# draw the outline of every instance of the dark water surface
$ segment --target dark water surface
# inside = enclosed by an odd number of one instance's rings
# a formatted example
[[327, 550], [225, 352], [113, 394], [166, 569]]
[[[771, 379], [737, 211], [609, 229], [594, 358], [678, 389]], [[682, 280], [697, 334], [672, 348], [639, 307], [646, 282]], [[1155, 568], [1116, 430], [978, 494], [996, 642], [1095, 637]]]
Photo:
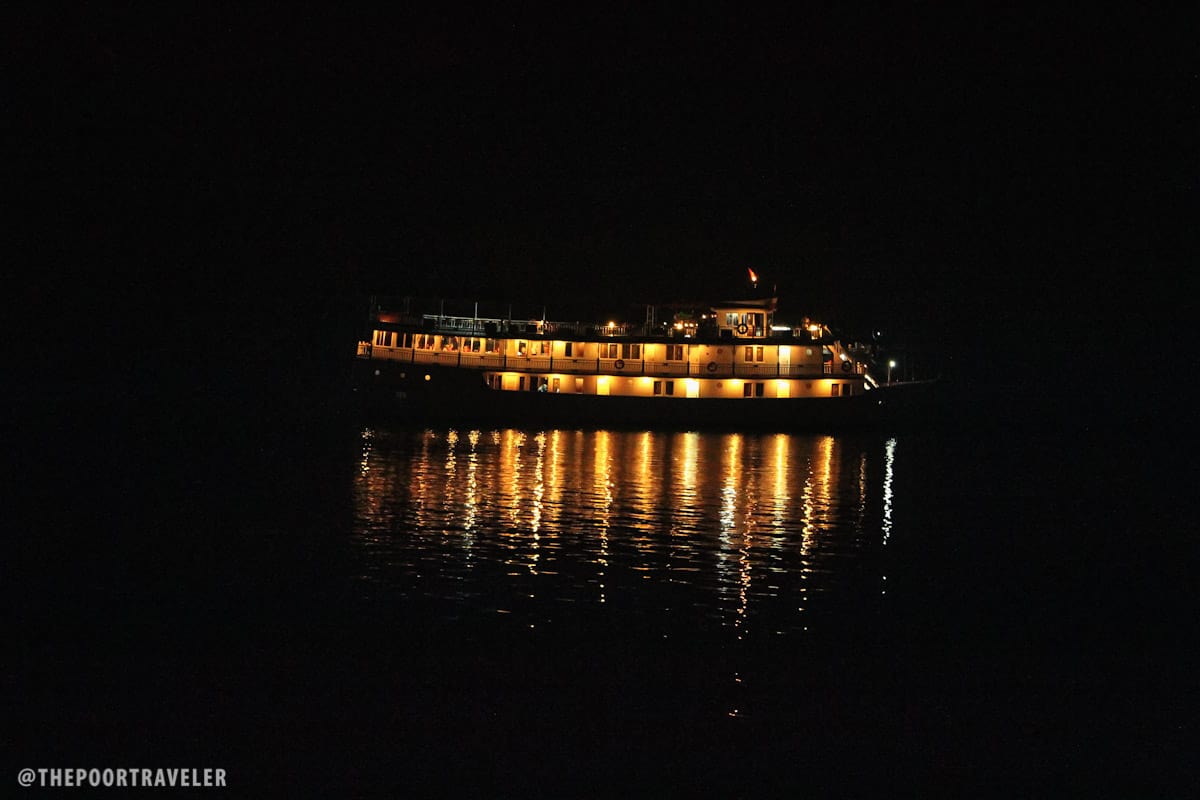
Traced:
[[978, 426], [885, 435], [390, 427], [317, 416], [287, 428], [214, 423], [138, 450], [138, 469], [100, 449], [72, 455], [102, 489], [76, 493], [69, 507], [35, 496], [38, 514], [15, 525], [25, 571], [9, 606], [18, 645], [5, 670], [12, 765], [213, 765], [229, 770], [230, 794], [596, 796], [666, 789], [679, 796], [902, 794], [1054, 794], [1072, 790], [1164, 793], [1185, 783], [1184, 744], [1195, 731], [1194, 653], [1181, 647], [1177, 617], [1188, 608], [1173, 517], [1146, 505], [1130, 483], [1139, 449], [1102, 430]]

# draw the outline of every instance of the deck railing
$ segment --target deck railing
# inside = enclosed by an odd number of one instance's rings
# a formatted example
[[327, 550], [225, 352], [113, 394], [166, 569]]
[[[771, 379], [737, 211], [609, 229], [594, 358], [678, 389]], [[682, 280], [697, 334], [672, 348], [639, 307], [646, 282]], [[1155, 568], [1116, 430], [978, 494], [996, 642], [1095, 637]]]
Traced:
[[461, 350], [430, 350], [417, 348], [389, 347], [374, 345], [367, 352], [367, 357], [412, 363], [449, 366], [483, 370], [497, 370], [538, 373], [593, 374], [661, 377], [734, 377], [754, 380], [780, 377], [801, 378], [861, 375], [866, 370], [858, 364], [849, 372], [836, 368], [829, 361], [819, 366], [750, 362], [715, 362], [655, 361], [643, 359], [557, 357], [544, 355], [532, 356], [515, 356], [493, 353], [478, 353]]

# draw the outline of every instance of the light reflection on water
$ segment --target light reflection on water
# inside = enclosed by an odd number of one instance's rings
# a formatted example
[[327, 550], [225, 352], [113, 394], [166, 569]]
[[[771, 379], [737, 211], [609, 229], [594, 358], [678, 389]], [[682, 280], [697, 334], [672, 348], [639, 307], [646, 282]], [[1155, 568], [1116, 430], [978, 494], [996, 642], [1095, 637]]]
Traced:
[[355, 482], [355, 536], [364, 594], [421, 597], [443, 604], [446, 615], [516, 613], [531, 626], [574, 622], [584, 608], [662, 629], [664, 635], [694, 627], [725, 627], [740, 638], [748, 632], [785, 634], [806, 629], [816, 613], [838, 614], [838, 603], [860, 604], [886, 580], [885, 546], [893, 531], [896, 440], [873, 437], [676, 432], [469, 430], [381, 431], [362, 431], [362, 456]]

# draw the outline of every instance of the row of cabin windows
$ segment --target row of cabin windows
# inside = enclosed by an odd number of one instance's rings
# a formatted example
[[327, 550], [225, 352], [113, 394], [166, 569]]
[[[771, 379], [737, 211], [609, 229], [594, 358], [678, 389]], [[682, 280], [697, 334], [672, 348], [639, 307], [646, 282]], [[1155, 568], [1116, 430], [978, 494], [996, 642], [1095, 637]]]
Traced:
[[599, 358], [622, 359], [631, 359], [635, 360], [641, 358], [641, 344], [637, 343], [610, 343], [606, 344], [602, 343], [599, 346]]
[[[518, 376], [518, 391], [537, 391], [558, 393], [560, 389], [560, 377], [549, 379], [545, 377], [529, 376]], [[652, 393], [656, 396], [673, 396], [675, 384], [674, 380], [654, 380]], [[764, 398], [765, 386], [763, 382], [745, 382], [743, 386], [743, 397]], [[852, 396], [852, 384], [843, 384], [831, 383], [830, 397]], [[489, 388], [502, 389], [501, 376], [488, 375], [485, 380]], [[583, 382], [581, 378], [576, 378], [576, 391], [581, 391]]]
[[[399, 336], [393, 331], [376, 330], [374, 343], [378, 346], [390, 347], [398, 345], [402, 347], [428, 350], [436, 347], [435, 334], [419, 334], [405, 333]], [[501, 353], [501, 342], [497, 339], [473, 337], [444, 337], [442, 344], [444, 350], [458, 350], [460, 346], [464, 352], [481, 353]], [[598, 345], [600, 358], [637, 360], [642, 357], [642, 345], [638, 343], [602, 343]], [[546, 355], [551, 354], [551, 343], [543, 340], [526, 341], [517, 340], [517, 356]], [[743, 359], [747, 362], [764, 362], [764, 346], [745, 346]], [[683, 345], [666, 345], [666, 360], [671, 361], [681, 361], [685, 358]], [[573, 342], [564, 342], [564, 356], [573, 358], [575, 347]]]
[[[398, 334], [392, 331], [376, 330], [374, 341], [375, 345], [387, 347], [397, 346], [425, 350], [433, 350], [437, 345], [435, 334], [420, 334], [406, 333]], [[489, 338], [444, 336], [441, 345], [443, 350], [456, 351], [461, 348], [464, 352], [479, 352], [497, 353], [501, 352], [501, 340]]]

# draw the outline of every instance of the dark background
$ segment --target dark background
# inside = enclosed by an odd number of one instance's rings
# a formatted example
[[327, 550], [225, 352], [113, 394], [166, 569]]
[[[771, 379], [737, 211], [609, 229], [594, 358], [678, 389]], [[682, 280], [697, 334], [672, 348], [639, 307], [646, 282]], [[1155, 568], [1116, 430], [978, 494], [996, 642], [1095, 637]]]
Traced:
[[[642, 303], [702, 298], [744, 285], [747, 266], [779, 289], [784, 309], [857, 331], [875, 329], [955, 356], [957, 371], [1033, 389], [1032, 367], [1066, 375], [1056, 389], [1095, 377], [1097, 364], [1082, 351], [1176, 319], [1176, 310], [1151, 302], [1170, 290], [1195, 242], [1187, 222], [1195, 199], [1195, 71], [1181, 21], [1135, 7], [1085, 15], [1047, 10], [904, 10], [884, 5], [779, 14], [731, 9], [686, 12], [534, 11], [272, 14], [252, 12], [136, 14], [115, 10], [14, 20], [11, 176], [51, 233], [34, 244], [51, 269], [28, 275], [35, 299], [52, 304], [77, 299], [100, 337], [128, 331], [139, 351], [216, 353], [217, 371], [236, 361], [312, 375], [321, 384], [359, 331], [363, 296], [382, 293], [504, 302], [575, 313], [640, 315]], [[298, 360], [282, 365], [276, 346], [286, 344]]]
[[[1186, 419], [1172, 403], [1186, 384], [1198, 166], [1194, 23], [1135, 7], [1086, 13], [1014, 9], [927, 11], [880, 6], [827, 6], [784, 15], [731, 7], [714, 11], [402, 11], [380, 15], [105, 9], [9, 16], [5, 27], [7, 183], [15, 191], [10, 303], [35, 342], [10, 361], [11, 482], [21, 496], [9, 509], [13, 580], [4, 582], [19, 654], [4, 681], [13, 706], [10, 751], [68, 764], [82, 752], [191, 763], [224, 736], [253, 739], [255, 710], [270, 706], [281, 754], [261, 782], [294, 768], [287, 744], [313, 755], [326, 746], [319, 730], [289, 731], [289, 710], [301, 724], [329, 718], [294, 699], [230, 710], [241, 699], [273, 696], [241, 663], [296, 677], [276, 691], [316, 694], [377, 662], [361, 642], [345, 661], [329, 654], [372, 629], [348, 627], [327, 587], [346, 499], [328, 496], [329, 471], [356, 443], [345, 380], [370, 293], [515, 303], [552, 317], [641, 315], [641, 303], [713, 297], [743, 288], [748, 266], [780, 291], [781, 311], [887, 335], [936, 355], [955, 420], [943, 441], [946, 510], [929, 532], [933, 564], [915, 544], [913, 573], [932, 570], [927, 593], [941, 611], [926, 619], [915, 600], [905, 621], [929, 654], [985, 616], [1034, 617], [1038, 657], [1012, 661], [1012, 670], [1044, 668], [1061, 651], [1101, 657], [1044, 674], [1082, 675], [1073, 699], [1002, 731], [1035, 743], [1037, 725], [1068, 732], [1102, 696], [1136, 719], [1142, 692], [1159, 713], [1103, 729], [1160, 748], [1133, 765], [1172, 780], [1183, 735], [1178, 707], [1196, 694], [1183, 627], [1195, 607], [1188, 586]], [[1008, 610], [976, 582], [1014, 554], [1025, 556], [995, 583], [1027, 587], [1027, 604]], [[993, 539], [962, 551], [953, 531], [978, 515], [992, 518]], [[377, 737], [353, 715], [375, 702], [366, 688], [344, 708], [362, 741]], [[1058, 751], [1046, 756], [1068, 774], [1086, 773], [1088, 757]], [[881, 674], [858, 653], [840, 690]], [[928, 683], [939, 687], [975, 668], [945, 659]], [[234, 674], [215, 713], [196, 689]], [[950, 716], [989, 700], [942, 693]], [[885, 707], [860, 719], [904, 727]], [[991, 746], [982, 722], [963, 752]], [[468, 644], [430, 655], [438, 670]]]

